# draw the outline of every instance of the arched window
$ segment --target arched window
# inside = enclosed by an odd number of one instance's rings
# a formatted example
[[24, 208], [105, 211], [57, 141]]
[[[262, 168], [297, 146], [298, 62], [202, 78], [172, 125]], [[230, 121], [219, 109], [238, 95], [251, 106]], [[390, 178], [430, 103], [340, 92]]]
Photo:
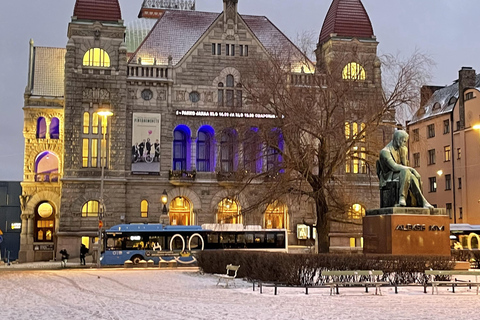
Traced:
[[258, 128], [253, 128], [248, 130], [245, 135], [245, 139], [243, 143], [244, 165], [245, 170], [250, 173], [257, 173], [261, 172], [262, 164], [261, 150], [261, 146], [260, 139], [258, 133]]
[[242, 219], [239, 206], [235, 200], [230, 198], [225, 198], [218, 204], [217, 209], [217, 223], [222, 224], [238, 224], [242, 223]]
[[143, 218], [147, 218], [148, 216], [148, 209], [149, 205], [147, 200], [142, 200], [141, 203], [141, 217]]
[[59, 165], [57, 156], [49, 151], [41, 152], [37, 157], [35, 161], [35, 181], [40, 182], [58, 182], [58, 167]]
[[265, 229], [281, 229], [287, 227], [287, 206], [276, 201], [268, 206], [265, 212]]
[[355, 220], [362, 219], [365, 215], [365, 209], [362, 205], [358, 204], [353, 204], [350, 208], [348, 212], [348, 218], [351, 219], [357, 219]]
[[93, 48], [88, 50], [85, 54], [83, 58], [83, 66], [96, 67], [110, 67], [110, 58], [108, 54], [105, 50], [98, 48]]
[[235, 144], [236, 144], [235, 134], [233, 130], [227, 130], [222, 133], [220, 148], [220, 152], [221, 172], [235, 172], [234, 166], [236, 153], [236, 148]]
[[169, 208], [169, 216], [171, 225], [193, 225], [193, 220], [190, 202], [184, 197], [177, 197], [171, 201]]
[[82, 217], [98, 217], [99, 210], [99, 206], [100, 206], [99, 202], [95, 200], [91, 200], [89, 201], [83, 205], [82, 210]]
[[226, 86], [229, 87], [234, 87], [234, 76], [230, 74], [226, 76]]
[[173, 170], [179, 171], [182, 170], [187, 170], [188, 165], [187, 161], [188, 157], [190, 134], [188, 127], [182, 125], [177, 127], [174, 131], [173, 152]]
[[235, 87], [235, 79], [233, 75], [227, 75], [225, 81], [226, 87], [224, 90], [224, 83], [222, 82], [218, 83], [218, 106], [222, 106], [226, 105], [228, 107], [243, 107], [243, 94], [242, 87], [243, 87], [241, 83], [238, 83]]
[[50, 126], [50, 139], [59, 139], [59, 119], [55, 117], [53, 118], [52, 118]]
[[45, 139], [47, 130], [46, 121], [44, 117], [40, 117], [37, 119], [37, 123], [36, 138], [39, 139]]
[[366, 78], [366, 74], [364, 68], [359, 64], [355, 62], [351, 62], [346, 65], [343, 70], [342, 74], [342, 78], [345, 80], [359, 80], [364, 81]]
[[199, 172], [210, 172], [214, 166], [212, 162], [213, 158], [213, 151], [214, 149], [212, 145], [213, 143], [213, 128], [205, 126], [199, 129], [197, 137], [197, 156], [196, 167]]
[[48, 202], [42, 202], [37, 206], [35, 214], [35, 241], [42, 242], [51, 242], [55, 226], [55, 211], [53, 206]]

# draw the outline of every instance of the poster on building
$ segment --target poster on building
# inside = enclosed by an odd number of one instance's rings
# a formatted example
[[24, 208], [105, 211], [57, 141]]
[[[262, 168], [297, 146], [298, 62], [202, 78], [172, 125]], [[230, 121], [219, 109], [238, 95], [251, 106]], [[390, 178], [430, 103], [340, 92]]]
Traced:
[[154, 174], [158, 175], [160, 172], [160, 144], [161, 116], [160, 114], [146, 113], [134, 113], [133, 116], [132, 143], [132, 149], [131, 153], [132, 163], [132, 174]]

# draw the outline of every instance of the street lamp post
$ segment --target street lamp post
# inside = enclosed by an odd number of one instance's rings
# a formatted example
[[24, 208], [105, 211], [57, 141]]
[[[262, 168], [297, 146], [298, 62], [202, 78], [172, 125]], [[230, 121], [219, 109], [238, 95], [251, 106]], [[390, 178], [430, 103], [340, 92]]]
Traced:
[[168, 199], [168, 195], [166, 190], [164, 188], [164, 190], [161, 196], [161, 203], [163, 204], [162, 215], [162, 221], [164, 225], [165, 223], [164, 221], [166, 216], [168, 219], [168, 209], [166, 205], [167, 205]]
[[97, 111], [98, 115], [102, 117], [102, 139], [100, 149], [100, 158], [101, 171], [100, 192], [100, 203], [98, 217], [98, 238], [97, 255], [96, 260], [97, 267], [101, 267], [100, 259], [102, 248], [102, 243], [103, 225], [103, 221], [105, 213], [104, 202], [104, 173], [106, 162], [106, 138], [105, 140], [108, 118], [108, 117], [113, 115], [113, 112], [107, 109], [101, 109]]

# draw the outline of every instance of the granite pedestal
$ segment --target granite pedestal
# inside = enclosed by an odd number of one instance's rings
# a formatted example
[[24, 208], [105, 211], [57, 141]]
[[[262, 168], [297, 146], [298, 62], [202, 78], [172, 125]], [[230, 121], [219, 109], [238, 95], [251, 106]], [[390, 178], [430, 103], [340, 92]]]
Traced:
[[446, 209], [431, 209], [404, 207], [392, 207], [372, 210], [367, 210], [366, 215], [363, 219], [363, 231], [364, 245], [363, 252], [367, 254], [417, 255], [435, 255], [450, 256], [450, 243], [449, 239], [450, 231], [450, 220], [446, 214]]

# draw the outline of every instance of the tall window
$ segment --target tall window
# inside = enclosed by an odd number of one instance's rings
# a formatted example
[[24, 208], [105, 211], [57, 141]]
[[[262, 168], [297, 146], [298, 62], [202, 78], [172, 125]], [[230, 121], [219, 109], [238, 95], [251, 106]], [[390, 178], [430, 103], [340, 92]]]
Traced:
[[413, 129], [413, 141], [415, 142], [419, 141], [419, 129]]
[[197, 160], [196, 167], [199, 172], [210, 172], [213, 166], [211, 163], [211, 159], [213, 159], [212, 154], [212, 133], [206, 128], [201, 128], [198, 133], [197, 140]]
[[110, 67], [110, 58], [108, 54], [105, 50], [98, 48], [92, 48], [87, 51], [84, 56], [83, 61], [83, 66], [98, 67]]
[[141, 217], [143, 218], [147, 218], [148, 216], [148, 209], [149, 205], [147, 200], [142, 200], [141, 203]]
[[37, 119], [37, 123], [36, 138], [39, 139], [45, 139], [47, 130], [46, 121], [44, 117], [40, 117]]
[[351, 62], [346, 65], [343, 70], [342, 74], [342, 78], [345, 80], [362, 80], [362, 81], [366, 79], [366, 74], [364, 68], [359, 64], [355, 62]]
[[225, 88], [223, 82], [218, 83], [218, 106], [237, 107], [242, 107], [243, 103], [243, 95], [242, 86], [239, 82], [235, 87], [235, 81], [233, 75], [230, 74], [226, 76]]
[[436, 177], [429, 177], [429, 192], [436, 192], [437, 188], [436, 179]]
[[365, 123], [345, 122], [345, 135], [346, 139], [353, 139], [357, 141], [359, 146], [354, 146], [347, 154], [345, 171], [346, 173], [363, 174], [367, 173], [366, 152], [366, 148], [362, 146], [366, 139], [365, 132]]
[[53, 207], [50, 203], [46, 202], [41, 202], [36, 209], [35, 216], [35, 241], [40, 242], [53, 242], [53, 235], [55, 228], [55, 211]]
[[82, 210], [82, 217], [98, 217], [99, 209], [99, 202], [95, 200], [91, 200], [89, 201], [83, 205]]
[[414, 153], [413, 156], [413, 163], [414, 167], [420, 167], [420, 153]]
[[[100, 130], [99, 129], [100, 123], [98, 114], [93, 111], [86, 111], [83, 115], [83, 124], [82, 155], [82, 167], [86, 168], [90, 167], [94, 168], [99, 167], [99, 157], [102, 137], [99, 134]], [[104, 155], [108, 155], [108, 153], [104, 151]], [[105, 165], [108, 163], [105, 161]]]
[[449, 146], [445, 146], [444, 149], [444, 161], [446, 162], [451, 161], [451, 147]]
[[446, 212], [450, 219], [454, 218], [452, 216], [452, 203], [446, 203]]
[[448, 134], [450, 131], [450, 121], [447, 119], [448, 120], [444, 120], [443, 124], [444, 126], [443, 134], [444, 132], [444, 134]]
[[245, 133], [245, 139], [243, 143], [244, 163], [244, 167], [247, 172], [252, 173], [257, 173], [261, 172], [262, 161], [261, 160], [261, 145], [259, 136], [257, 132], [256, 133], [257, 128], [253, 128]]
[[189, 136], [186, 131], [182, 128], [178, 128], [174, 131], [173, 152], [173, 170], [187, 170], [187, 139]]
[[236, 142], [236, 138], [235, 133], [231, 130], [227, 130], [222, 133], [220, 148], [220, 152], [221, 172], [234, 172], [234, 160], [236, 155], [235, 153], [236, 145], [235, 147]]
[[446, 174], [445, 177], [445, 190], [451, 190], [451, 176], [450, 174]]
[[460, 160], [461, 158], [461, 148], [457, 148], [457, 159]]
[[436, 163], [435, 154], [435, 149], [430, 149], [432, 150], [428, 150], [428, 165], [432, 165]]
[[267, 171], [274, 174], [278, 173], [281, 167], [282, 160], [283, 144], [283, 138], [281, 134], [278, 130], [273, 130], [268, 137], [266, 153], [267, 158], [266, 161], [266, 167]]
[[55, 117], [53, 118], [52, 119], [50, 125], [50, 132], [49, 130], [50, 139], [59, 139], [59, 119]]
[[431, 124], [427, 126], [427, 138], [431, 138], [435, 137], [435, 124]]
[[458, 189], [462, 189], [462, 179], [460, 176], [458, 179]]
[[242, 223], [242, 219], [239, 206], [235, 200], [230, 198], [225, 198], [218, 204], [217, 209], [217, 223], [222, 224], [237, 224]]

